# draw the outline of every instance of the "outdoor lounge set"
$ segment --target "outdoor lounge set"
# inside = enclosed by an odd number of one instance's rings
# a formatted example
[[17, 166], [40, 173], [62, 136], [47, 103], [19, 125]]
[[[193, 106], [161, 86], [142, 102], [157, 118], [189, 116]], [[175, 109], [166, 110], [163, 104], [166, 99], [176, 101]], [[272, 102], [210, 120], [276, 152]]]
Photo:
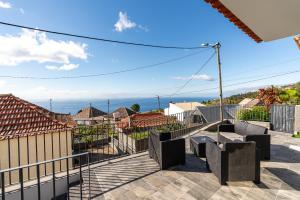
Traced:
[[[196, 136], [190, 138], [190, 149], [197, 157], [206, 157], [206, 165], [209, 170], [216, 175], [221, 185], [225, 185], [227, 181], [252, 181], [257, 184], [260, 183], [260, 160], [270, 160], [270, 136], [267, 128], [251, 124], [247, 122], [238, 121], [234, 124], [222, 124], [218, 126], [217, 138], [212, 138], [205, 136]], [[149, 156], [159, 163], [161, 169], [166, 169], [174, 165], [185, 164], [185, 141], [183, 138], [177, 139], [171, 139], [171, 133], [160, 133], [152, 131], [149, 138]]]

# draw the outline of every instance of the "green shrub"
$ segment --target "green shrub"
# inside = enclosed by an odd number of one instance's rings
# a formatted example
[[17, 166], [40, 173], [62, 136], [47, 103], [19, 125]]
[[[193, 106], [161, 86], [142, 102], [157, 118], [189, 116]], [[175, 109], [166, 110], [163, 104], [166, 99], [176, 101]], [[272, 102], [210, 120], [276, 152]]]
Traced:
[[247, 109], [243, 109], [238, 112], [237, 119], [241, 120], [250, 121], [269, 121], [269, 113], [267, 108], [263, 106], [254, 106], [253, 108]]

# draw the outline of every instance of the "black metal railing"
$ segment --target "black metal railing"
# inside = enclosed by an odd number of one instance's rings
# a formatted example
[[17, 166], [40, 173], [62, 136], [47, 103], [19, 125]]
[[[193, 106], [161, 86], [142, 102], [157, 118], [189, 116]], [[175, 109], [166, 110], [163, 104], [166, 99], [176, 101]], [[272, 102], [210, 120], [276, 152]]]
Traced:
[[[70, 175], [74, 176], [78, 174], [79, 176], [78, 180], [80, 188], [80, 199], [84, 198], [83, 197], [83, 182], [82, 175], [83, 167], [87, 167], [88, 173], [88, 189], [90, 194], [90, 166], [88, 152], [78, 154], [45, 161], [35, 163], [7, 169], [0, 170], [1, 190], [1, 199], [4, 200], [8, 197], [8, 199], [17, 198], [22, 200], [26, 199], [32, 199], [32, 198], [40, 200], [45, 198], [42, 192], [42, 183], [44, 188], [43, 191], [48, 191], [52, 189], [52, 194], [50, 194], [53, 199], [64, 196], [68, 199], [70, 198], [70, 191], [69, 191], [71, 183], [70, 180]], [[6, 191], [7, 188], [9, 188], [5, 182], [5, 175], [13, 171], [17, 171], [19, 175], [19, 181], [14, 185], [9, 187], [15, 187], [16, 185], [20, 185], [17, 189], [13, 188], [12, 191]], [[25, 170], [30, 168], [35, 168], [36, 172], [36, 181], [32, 183], [28, 180], [24, 181], [23, 175]], [[57, 190], [58, 187], [62, 187], [62, 185], [57, 185], [58, 174], [60, 174], [60, 179], [66, 179], [66, 185], [67, 191], [58, 193]], [[46, 165], [51, 163], [51, 173], [46, 176], [41, 176], [41, 167]], [[66, 161], [66, 169], [62, 171], [60, 170], [56, 170], [55, 162], [60, 162], [62, 161]], [[72, 166], [69, 161], [74, 158], [79, 158], [79, 165], [76, 167]], [[87, 157], [87, 164], [81, 162], [83, 157]], [[34, 185], [36, 188], [36, 192], [32, 192]], [[26, 187], [23, 184], [27, 182], [28, 183]], [[15, 195], [19, 192], [19, 198]], [[51, 178], [50, 181], [45, 178]], [[47, 200], [51, 197], [47, 196]], [[10, 195], [14, 196], [9, 198]], [[50, 185], [52, 181], [52, 186]], [[44, 178], [44, 180], [40, 179]]]

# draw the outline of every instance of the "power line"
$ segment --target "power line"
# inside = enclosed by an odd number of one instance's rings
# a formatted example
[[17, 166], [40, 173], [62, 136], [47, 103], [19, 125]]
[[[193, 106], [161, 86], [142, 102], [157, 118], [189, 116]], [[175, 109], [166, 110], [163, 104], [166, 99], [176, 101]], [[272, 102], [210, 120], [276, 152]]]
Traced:
[[[272, 64], [264, 65], [254, 68], [252, 68], [252, 70], [243, 71], [243, 73], [248, 72], [256, 71], [262, 69], [274, 66], [278, 66], [279, 65], [288, 63], [296, 61], [300, 59], [300, 57], [298, 57], [296, 58], [290, 59], [281, 61], [277, 63]], [[226, 82], [231, 81], [241, 80], [246, 79], [254, 77], [253, 76], [243, 77], [227, 79], [223, 80]], [[156, 89], [159, 90], [170, 89], [174, 89], [182, 87], [183, 86], [178, 86], [174, 87], [169, 87]], [[223, 77], [232, 77], [234, 75], [239, 75], [240, 77], [240, 73], [232, 73], [229, 75]], [[261, 75], [259, 76], [255, 76], [256, 77], [263, 77], [266, 75]], [[196, 86], [199, 84], [194, 84], [190, 86]], [[204, 85], [212, 85], [210, 84], [201, 84]], [[210, 82], [215, 82], [215, 80], [214, 80]], [[146, 90], [141, 90], [144, 91]]]
[[68, 76], [50, 77], [30, 76], [17, 76], [5, 75], [1, 75], [0, 78], [4, 78], [21, 79], [30, 79], [49, 80], [68, 79], [86, 78], [93, 77], [105, 76], [119, 74], [134, 71], [150, 68], [156, 67], [162, 65], [175, 62], [193, 56], [197, 55], [208, 49], [204, 49], [206, 50], [198, 51], [196, 53], [188, 54], [184, 56], [178, 57], [152, 64], [136, 67], [113, 72], [94, 74], [83, 75], [73, 76]]
[[151, 44], [139, 43], [131, 42], [116, 40], [109, 39], [96, 37], [90, 36], [81, 35], [69, 33], [54, 31], [46, 29], [35, 28], [27, 26], [4, 22], [0, 22], [1, 25], [10, 26], [20, 28], [48, 33], [73, 37], [86, 39], [99, 41], [113, 43], [128, 45], [138, 46], [154, 48], [170, 49], [193, 50], [202, 48], [206, 48], [208, 47], [197, 46], [193, 47], [173, 46], [168, 46]]
[[[232, 84], [224, 85], [223, 88], [225, 87], [229, 87], [233, 86], [238, 85], [249, 83], [256, 81], [266, 80], [269, 79], [273, 78], [287, 75], [295, 73], [299, 73], [300, 71], [300, 70], [296, 70], [292, 71], [285, 73], [274, 75], [268, 76], [264, 78], [255, 79], [243, 82], [240, 82]], [[208, 91], [216, 89], [218, 89], [218, 87], [213, 87], [215, 88], [208, 88], [200, 90], [193, 91], [189, 91], [180, 93], [175, 94], [177, 95], [179, 94], [194, 93], [200, 93], [204, 91]], [[160, 95], [163, 97], [169, 97], [169, 95], [164, 95], [166, 96]]]
[[175, 95], [187, 86], [195, 77], [195, 76], [199, 74], [210, 61], [214, 56], [216, 53], [214, 52], [201, 66], [196, 72], [197, 73], [194, 73], [190, 79], [185, 83], [177, 90], [170, 96], [173, 96]]

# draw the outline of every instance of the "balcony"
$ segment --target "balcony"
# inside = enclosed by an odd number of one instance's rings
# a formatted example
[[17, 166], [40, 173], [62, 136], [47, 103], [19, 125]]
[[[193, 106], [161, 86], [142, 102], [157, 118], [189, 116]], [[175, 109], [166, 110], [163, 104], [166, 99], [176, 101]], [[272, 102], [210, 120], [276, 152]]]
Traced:
[[[300, 154], [299, 150], [300, 140], [287, 133], [273, 131], [269, 131], [271, 138], [271, 161], [261, 161], [261, 183], [256, 185], [252, 182], [228, 182], [226, 186], [221, 186], [216, 176], [206, 169], [205, 159], [197, 157], [189, 150], [189, 137], [199, 135], [216, 137], [216, 132], [212, 131], [215, 124], [199, 124], [189, 123], [189, 126], [181, 126], [172, 132], [174, 138], [179, 137], [185, 138], [186, 144], [186, 164], [177, 166], [161, 171], [157, 163], [149, 157], [146, 147], [138, 149], [136, 145], [124, 145], [120, 136], [121, 131], [110, 124], [103, 124], [99, 127], [81, 128], [72, 131], [72, 143], [73, 154], [66, 158], [60, 158], [56, 160], [25, 167], [9, 169], [16, 172], [1, 171], [1, 179], [5, 194], [5, 199], [21, 199], [23, 191], [23, 199], [38, 199], [38, 190], [41, 194], [40, 199], [52, 199], [55, 195], [56, 199], [154, 199], [300, 199]], [[128, 138], [140, 140], [147, 138], [149, 132], [144, 126], [127, 133]], [[23, 173], [30, 169], [36, 170], [40, 168], [48, 171], [40, 176], [31, 172], [31, 179], [28, 173]], [[10, 184], [9, 174], [16, 176], [15, 181]], [[161, 124], [157, 127], [161, 128], [166, 124]], [[63, 164], [70, 163], [69, 167]], [[132, 139], [128, 144], [134, 143]], [[143, 146], [144, 142], [139, 144]]]

